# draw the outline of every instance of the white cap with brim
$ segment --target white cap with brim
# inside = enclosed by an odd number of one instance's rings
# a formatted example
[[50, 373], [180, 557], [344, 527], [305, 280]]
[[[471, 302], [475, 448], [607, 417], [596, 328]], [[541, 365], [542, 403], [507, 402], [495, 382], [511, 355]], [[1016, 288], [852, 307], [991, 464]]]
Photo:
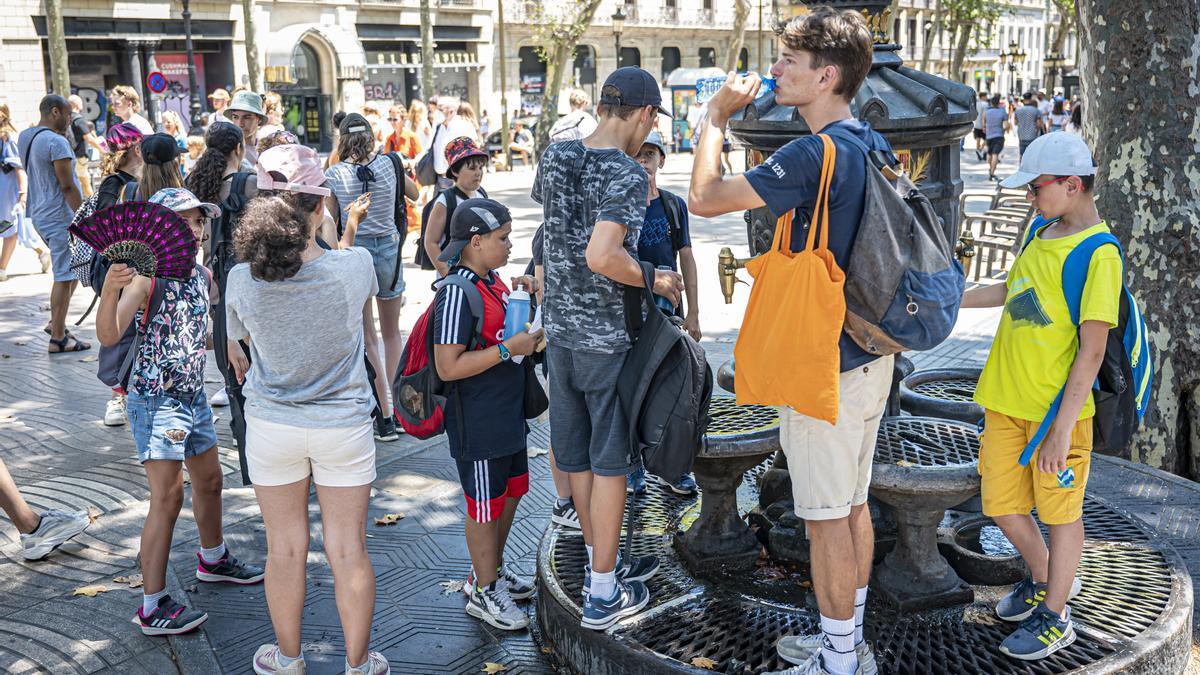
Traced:
[[1046, 134], [1034, 140], [1027, 148], [1021, 159], [1018, 171], [1000, 182], [1002, 188], [1021, 188], [1042, 175], [1063, 176], [1090, 176], [1095, 174], [1096, 167], [1090, 150], [1082, 138], [1075, 134], [1061, 131]]

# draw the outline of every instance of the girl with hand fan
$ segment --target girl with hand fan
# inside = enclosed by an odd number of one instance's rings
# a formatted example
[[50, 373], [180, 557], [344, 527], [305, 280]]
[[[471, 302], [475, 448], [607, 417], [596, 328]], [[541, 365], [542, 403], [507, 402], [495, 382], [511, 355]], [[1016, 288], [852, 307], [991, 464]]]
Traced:
[[[207, 613], [188, 609], [165, 593], [165, 577], [173, 531], [183, 501], [182, 465], [186, 464], [192, 486], [192, 503], [200, 541], [196, 578], [207, 582], [258, 583], [264, 577], [263, 569], [240, 562], [225, 547], [222, 534], [222, 475], [212, 414], [203, 389], [203, 378], [211, 280], [205, 269], [195, 263], [196, 245], [204, 238], [208, 219], [220, 215], [217, 206], [201, 202], [183, 188], [167, 188], [152, 196], [150, 202], [174, 211], [188, 226], [192, 238], [175, 245], [183, 250], [165, 250], [167, 245], [140, 242], [142, 257], [130, 256], [127, 264], [115, 261], [107, 274], [96, 317], [96, 334], [103, 345], [116, 345], [132, 320], [137, 322], [137, 337], [130, 348], [133, 359], [127, 398], [127, 412], [139, 459], [147, 474], [152, 499], [141, 537], [141, 564], [144, 582], [143, 602], [133, 619], [145, 635], [172, 635], [190, 632], [207, 620]], [[127, 211], [123, 223], [126, 232], [148, 227], [168, 231], [180, 227], [179, 223], [138, 222], [139, 214], [157, 212], [141, 203], [116, 206], [112, 211]], [[182, 256], [189, 272], [167, 276], [165, 259]], [[138, 269], [154, 270], [155, 277], [139, 275]], [[158, 258], [149, 264], [144, 257]]]

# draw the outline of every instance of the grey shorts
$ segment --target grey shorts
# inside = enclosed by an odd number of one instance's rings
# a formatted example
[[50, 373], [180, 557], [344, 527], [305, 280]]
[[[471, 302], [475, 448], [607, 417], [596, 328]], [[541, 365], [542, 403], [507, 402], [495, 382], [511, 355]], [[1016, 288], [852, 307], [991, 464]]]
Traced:
[[571, 350], [551, 344], [548, 348], [549, 391], [554, 393], [550, 400], [551, 439], [557, 466], [564, 472], [573, 473], [589, 471], [601, 476], [625, 476], [632, 470], [633, 461], [628, 424], [617, 395], [616, 382], [627, 353], [603, 354]]

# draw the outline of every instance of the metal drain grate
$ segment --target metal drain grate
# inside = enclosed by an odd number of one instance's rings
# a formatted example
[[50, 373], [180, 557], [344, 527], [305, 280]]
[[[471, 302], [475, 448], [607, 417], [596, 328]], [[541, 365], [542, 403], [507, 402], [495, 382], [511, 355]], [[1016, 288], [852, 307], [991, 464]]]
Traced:
[[979, 442], [976, 430], [962, 424], [933, 418], [913, 417], [890, 417], [882, 420], [878, 434], [874, 462], [884, 464], [895, 464], [902, 461], [918, 466], [959, 466], [973, 464], [978, 460]]
[[713, 396], [710, 401], [709, 410], [711, 420], [707, 433], [708, 437], [739, 435], [756, 432], [779, 427], [779, 413], [776, 407], [757, 405], [737, 405], [735, 397], [723, 396]]
[[976, 388], [978, 382], [976, 378], [946, 378], [926, 382], [910, 387], [910, 390], [917, 394], [931, 398], [945, 401], [969, 403], [973, 402]]

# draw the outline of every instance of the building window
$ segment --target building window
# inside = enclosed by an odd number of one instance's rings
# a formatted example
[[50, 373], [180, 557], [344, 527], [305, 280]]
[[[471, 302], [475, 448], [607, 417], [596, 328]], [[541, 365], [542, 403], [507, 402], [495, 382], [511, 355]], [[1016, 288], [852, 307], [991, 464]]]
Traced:
[[620, 57], [620, 66], [625, 67], [629, 66], [636, 67], [641, 67], [640, 52], [639, 48], [627, 47], [622, 47]]
[[713, 5], [712, 0], [703, 0], [702, 9], [709, 11], [713, 10]]
[[293, 62], [295, 86], [299, 88], [307, 88], [320, 89], [319, 59], [314, 48], [303, 42], [299, 42], [293, 52]]
[[716, 56], [714, 48], [705, 48], [699, 48], [699, 67], [703, 68], [716, 66]]
[[681, 56], [680, 49], [676, 47], [665, 47], [661, 49], [662, 67], [662, 71], [661, 75], [664, 80], [670, 75], [670, 73], [681, 66]]
[[913, 18], [909, 18], [907, 24], [908, 33], [907, 36], [907, 45], [906, 49], [910, 56], [915, 56], [916, 52], [917, 19]]
[[596, 82], [596, 65], [594, 48], [588, 45], [577, 45], [574, 54], [574, 76], [576, 86], [589, 85], [594, 85]]
[[900, 30], [901, 26], [899, 17], [893, 20], [892, 33], [892, 42], [898, 44], [900, 40]]

